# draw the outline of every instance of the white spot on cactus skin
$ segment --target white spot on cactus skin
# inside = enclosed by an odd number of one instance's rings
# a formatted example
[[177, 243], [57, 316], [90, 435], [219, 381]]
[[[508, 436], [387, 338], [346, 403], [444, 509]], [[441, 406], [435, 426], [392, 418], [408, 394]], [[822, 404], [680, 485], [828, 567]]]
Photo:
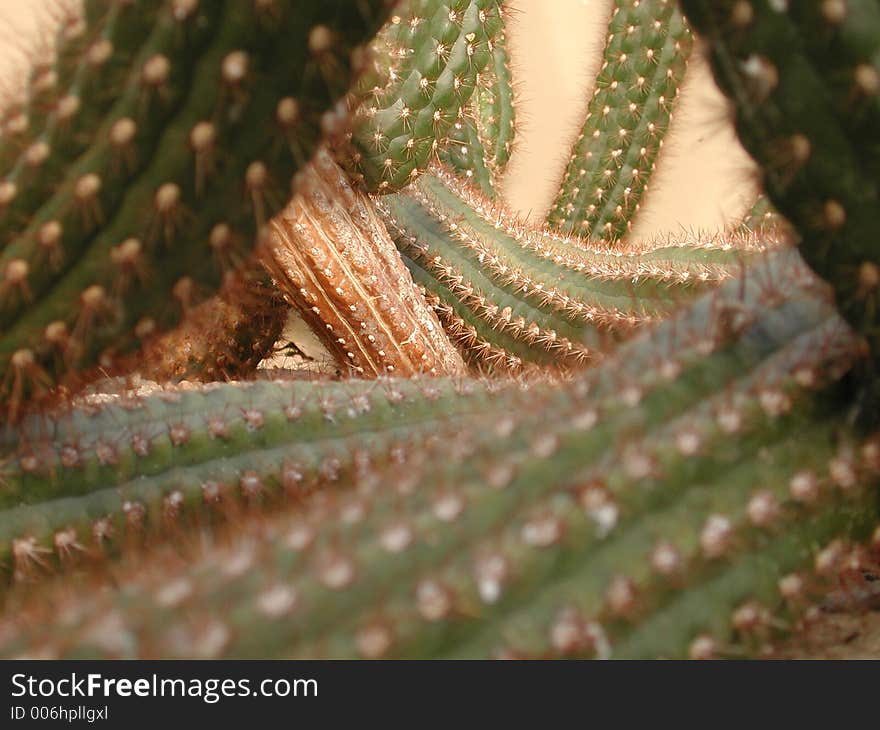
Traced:
[[778, 586], [780, 593], [785, 600], [789, 602], [793, 602], [801, 600], [804, 596], [805, 590], [805, 583], [803, 578], [797, 574], [793, 573], [782, 577], [779, 581]]
[[812, 504], [818, 500], [820, 493], [820, 487], [818, 479], [814, 473], [805, 469], [795, 474], [790, 481], [789, 490], [791, 497], [796, 501], [805, 504]]
[[482, 556], [475, 562], [474, 573], [480, 598], [485, 604], [493, 604], [498, 601], [502, 593], [504, 582], [508, 574], [508, 564], [504, 556], [496, 553], [492, 553]]
[[839, 568], [845, 555], [845, 547], [842, 541], [836, 539], [816, 554], [814, 561], [815, 570], [818, 575], [829, 576], [835, 573]]
[[581, 490], [579, 494], [579, 500], [585, 512], [589, 516], [596, 526], [597, 537], [602, 540], [611, 533], [617, 524], [619, 517], [619, 509], [607, 491], [599, 486], [591, 485]]
[[832, 459], [829, 464], [829, 473], [834, 483], [842, 490], [852, 490], [858, 483], [858, 478], [855, 466], [852, 460], [844, 456], [839, 456]]
[[153, 87], [161, 87], [166, 83], [170, 74], [171, 64], [168, 58], [163, 55], [155, 55], [146, 61], [142, 69], [141, 77], [144, 84]]
[[698, 636], [690, 645], [688, 651], [688, 657], [692, 660], [711, 660], [717, 658], [717, 643], [711, 636]]
[[238, 549], [231, 553], [223, 563], [223, 570], [224, 574], [230, 577], [239, 577], [249, 570], [254, 564], [256, 557], [253, 550], [250, 546], [240, 546]]
[[607, 605], [612, 615], [619, 617], [625, 616], [632, 612], [636, 606], [637, 596], [634, 582], [630, 579], [624, 576], [615, 576], [612, 580], [606, 592], [605, 596]]
[[759, 392], [759, 402], [766, 415], [771, 418], [776, 418], [781, 416], [788, 412], [792, 406], [791, 399], [787, 394], [780, 390], [775, 390], [770, 389]]
[[699, 452], [701, 444], [701, 438], [699, 433], [695, 430], [686, 430], [679, 433], [676, 437], [676, 447], [682, 456], [694, 456]]
[[747, 505], [746, 511], [751, 524], [760, 528], [766, 528], [772, 525], [780, 516], [781, 507], [777, 498], [771, 491], [759, 491], [752, 495]]
[[192, 585], [188, 579], [184, 578], [178, 578], [160, 587], [155, 594], [155, 601], [160, 607], [167, 608], [172, 608], [178, 606], [192, 594]]
[[412, 544], [414, 537], [411, 528], [405, 523], [402, 522], [391, 525], [383, 530], [380, 536], [380, 542], [382, 546], [387, 552], [394, 553], [401, 553]]
[[256, 603], [259, 611], [270, 618], [279, 618], [290, 613], [296, 605], [298, 596], [296, 591], [293, 587], [279, 584], [271, 587], [257, 596]]
[[716, 559], [726, 555], [732, 545], [733, 531], [733, 525], [727, 517], [715, 514], [708, 517], [700, 534], [700, 546], [705, 557], [709, 559]]
[[354, 565], [350, 559], [343, 555], [339, 554], [333, 554], [324, 558], [320, 563], [318, 569], [318, 578], [322, 585], [331, 590], [341, 590], [349, 586], [354, 581], [356, 573]]
[[312, 545], [316, 537], [316, 531], [312, 526], [306, 523], [300, 523], [294, 525], [287, 533], [284, 540], [286, 545], [291, 549], [298, 552], [305, 550]]
[[769, 619], [766, 609], [756, 602], [750, 601], [738, 607], [734, 612], [732, 616], [731, 622], [736, 630], [743, 633], [753, 632], [765, 625]]
[[440, 621], [448, 616], [452, 608], [452, 600], [448, 591], [443, 585], [436, 581], [428, 579], [420, 582], [416, 588], [416, 598], [418, 611], [424, 619], [430, 622]]
[[437, 497], [433, 504], [433, 512], [436, 518], [444, 522], [453, 522], [462, 514], [465, 504], [463, 497], [456, 493], [452, 492], [448, 492]]
[[355, 643], [358, 651], [361, 656], [366, 659], [378, 659], [386, 655], [393, 643], [393, 636], [390, 629], [386, 626], [381, 624], [371, 624], [358, 630], [355, 637]]
[[562, 522], [554, 515], [549, 514], [533, 518], [524, 524], [520, 533], [522, 541], [531, 547], [546, 548], [558, 543], [562, 536]]
[[651, 564], [654, 570], [659, 574], [663, 576], [671, 576], [680, 572], [683, 566], [683, 560], [677, 548], [669, 542], [661, 541], [654, 548], [651, 554]]

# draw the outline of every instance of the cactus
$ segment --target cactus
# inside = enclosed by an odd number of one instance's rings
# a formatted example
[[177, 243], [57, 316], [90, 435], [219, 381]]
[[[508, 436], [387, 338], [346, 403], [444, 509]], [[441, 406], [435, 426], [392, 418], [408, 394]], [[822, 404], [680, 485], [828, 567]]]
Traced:
[[[323, 482], [325, 499], [210, 548], [169, 577], [165, 557], [128, 569], [122, 590], [95, 596], [89, 588], [18, 606], [4, 625], [2, 653], [72, 656], [495, 656], [704, 656], [755, 650], [849, 552], [840, 538], [870, 536], [878, 504], [871, 486], [880, 472], [880, 440], [860, 441], [847, 425], [841, 380], [859, 354], [858, 340], [838, 318], [823, 291], [790, 253], [783, 253], [624, 347], [603, 366], [567, 384], [486, 390], [485, 384], [432, 382], [424, 393], [414, 381], [389, 381], [379, 390], [365, 384], [226, 386], [181, 396], [174, 406], [154, 396], [127, 410], [111, 405], [89, 418], [62, 416], [49, 432], [119, 430], [120, 419], [139, 429], [152, 420], [164, 425], [169, 413], [201, 413], [238, 399], [265, 408], [258, 428], [239, 427], [214, 447], [194, 430], [205, 426], [199, 417], [172, 463], [180, 465], [150, 486], [120, 484], [126, 470], [106, 472], [106, 485], [118, 484], [113, 500], [135, 493], [174, 500], [173, 521], [194, 501], [270, 499], [258, 492], [291, 487], [279, 463], [297, 462], [296, 491], [312, 479]], [[19, 537], [14, 551], [22, 569], [38, 570], [49, 558], [34, 538]], [[58, 553], [87, 549], [70, 530], [59, 530], [53, 542]], [[348, 403], [337, 411], [319, 404], [348, 390]], [[304, 408], [292, 426], [287, 413], [292, 395]], [[6, 513], [5, 524], [25, 525], [22, 509]], [[412, 441], [413, 430], [429, 428], [437, 439]], [[660, 353], [668, 354], [668, 369], [647, 367]], [[207, 612], [221, 603], [226, 609], [206, 623]], [[41, 502], [46, 521], [57, 503]], [[347, 439], [367, 427], [371, 438]], [[344, 486], [350, 491], [332, 496], [325, 490]], [[42, 479], [63, 481], [48, 468]], [[47, 612], [35, 623], [31, 611]]]
[[[666, 129], [692, 40], [682, 15], [668, 0], [615, 3], [604, 67], [551, 222], [538, 228], [512, 217], [496, 196], [513, 135], [512, 84], [505, 59], [502, 6], [495, 0], [404, 0], [374, 44], [371, 65], [361, 50], [388, 9], [385, 3], [123, 3], [86, 0], [82, 25], [64, 26], [52, 85], [34, 68], [29, 101], [5, 114], [0, 164], [7, 181], [0, 291], [0, 358], [8, 416], [0, 425], [0, 655], [54, 657], [760, 657], [777, 638], [807, 621], [841, 574], [870, 570], [880, 561], [880, 437], [869, 416], [875, 308], [868, 220], [874, 193], [870, 56], [873, 41], [854, 32], [873, 23], [867, 3], [682, 2], [689, 21], [705, 36], [721, 85], [735, 100], [740, 134], [763, 168], [769, 202], [791, 223], [746, 224], [706, 239], [635, 243], [626, 236]], [[281, 295], [302, 311], [354, 379], [232, 382], [268, 350]], [[82, 92], [89, 125], [69, 139], [57, 113], [70, 90]], [[89, 67], [86, 50], [115, 33], [133, 34], [108, 67]], [[113, 147], [113, 124], [131, 116], [137, 132], [122, 157]], [[592, 211], [572, 175], [603, 181], [603, 204]], [[148, 317], [158, 330], [184, 325], [137, 348], [130, 333]], [[62, 216], [59, 255], [39, 241], [40, 227]], [[105, 364], [123, 376], [80, 388], [90, 366]], [[60, 155], [28, 171], [28, 154], [43, 139]], [[65, 353], [46, 349], [45, 327], [65, 322]], [[93, 83], [117, 73], [123, 93], [109, 101]], [[649, 76], [631, 49], [662, 48]], [[92, 191], [88, 205], [71, 205], [88, 174]], [[466, 374], [454, 345], [489, 377]], [[246, 251], [252, 246], [272, 281], [256, 274]], [[206, 320], [217, 333], [183, 342]], [[145, 242], [127, 269], [128, 238]], [[366, 65], [373, 68], [350, 93], [351, 79]], [[285, 209], [287, 182], [296, 170], [294, 196]], [[807, 264], [786, 243], [797, 235]], [[147, 377], [202, 381], [164, 385]], [[220, 289], [226, 300], [195, 301]]]
[[[14, 417], [24, 399], [75, 372], [100, 364], [105, 367], [155, 333], [170, 328], [206, 294], [217, 289], [256, 238], [256, 230], [285, 202], [292, 174], [321, 137], [321, 129], [336, 122], [324, 113], [347, 92], [358, 56], [351, 51], [368, 39], [384, 18], [386, 2], [275, 3], [183, 3], [171, 0], [164, 3], [112, 3], [107, 32], [119, 25], [126, 43], [106, 64], [125, 78], [107, 102], [105, 88], [80, 111], [93, 139], [66, 146], [53, 130], [63, 131], [53, 118], [37, 143], [47, 154], [34, 175], [28, 172], [28, 150], [2, 183], [0, 224], [16, 232], [0, 253], [0, 369], [7, 371], [2, 393]], [[75, 77], [89, 87], [90, 56], [87, 50]], [[218, 262], [205, 254], [213, 248]]]
[[379, 198], [375, 201], [417, 282], [429, 293], [439, 316], [470, 358], [484, 365], [517, 369], [528, 363], [575, 366], [597, 360], [616, 338], [671, 311], [687, 297], [738, 272], [750, 252], [777, 244], [774, 233], [768, 231], [765, 239], [727, 237], [721, 245], [711, 241], [673, 244], [666, 240], [621, 253], [607, 246], [595, 246], [548, 231], [534, 231], [517, 222], [511, 213], [442, 169], [423, 176], [399, 194]]
[[178, 327], [145, 343], [142, 355], [131, 358], [129, 363], [121, 362], [121, 370], [147, 380], [164, 383], [189, 380], [204, 381], [247, 378], [253, 376], [260, 363], [273, 355], [289, 313], [289, 307], [277, 290], [262, 272], [245, 268], [225, 281], [219, 294], [192, 308]]
[[383, 39], [390, 48], [390, 57], [398, 61], [389, 68], [382, 68], [378, 78], [368, 76], [369, 96], [360, 106], [360, 120], [350, 139], [350, 146], [342, 158], [355, 179], [369, 191], [392, 192], [406, 185], [426, 168], [474, 92], [478, 75], [493, 58], [493, 42], [501, 27], [501, 0], [414, 0], [404, 8], [408, 11], [396, 16]]
[[570, 158], [562, 185], [548, 217], [550, 223], [566, 231], [617, 241], [628, 232], [633, 217], [645, 192], [672, 115], [672, 111], [692, 47], [691, 34], [675, 3], [670, 0], [651, 1], [615, 0], [602, 66], [584, 125]]
[[474, 98], [461, 119], [454, 124], [448, 143], [440, 149], [440, 159], [457, 171], [463, 173], [487, 195], [494, 196], [500, 177], [509, 161], [515, 134], [515, 114], [513, 82], [506, 45], [506, 38], [502, 28], [494, 40], [491, 60], [482, 74], [478, 75]]
[[728, 1], [717, 3], [684, 0], [682, 5], [695, 26], [707, 39], [716, 79], [736, 108], [736, 129], [744, 146], [761, 166], [768, 199], [797, 230], [801, 238], [800, 249], [807, 263], [836, 289], [838, 305], [846, 319], [867, 337], [875, 353], [878, 341], [878, 291], [880, 272], [874, 222], [879, 202], [876, 136], [879, 121], [876, 97], [880, 88], [880, 72], [875, 55], [880, 41], [875, 3], [837, 1], [781, 4], [759, 0]]
[[[91, 3], [87, 12], [93, 21], [86, 28], [80, 27], [80, 39], [70, 48], [61, 47], [57, 68], [35, 69], [28, 114], [29, 126], [25, 138], [17, 141], [22, 150], [5, 174], [1, 185], [7, 199], [0, 222], [0, 239], [5, 241], [25, 228], [54, 188], [62, 182], [71, 164], [96, 141], [98, 130], [116, 95], [116, 91], [123, 85], [135, 59], [156, 37], [150, 35], [158, 20], [159, 4], [146, 2], [114, 3], [104, 1]], [[216, 12], [198, 19], [192, 13], [176, 18], [178, 29], [165, 28], [166, 38], [151, 48], [156, 53], [164, 53], [166, 43], [173, 42], [171, 32], [191, 36], [199, 24], [208, 24], [181, 50], [197, 55], [207, 40], [216, 20]], [[48, 115], [38, 113], [45, 108], [52, 109]], [[171, 19], [167, 17], [157, 22], [167, 24]]]

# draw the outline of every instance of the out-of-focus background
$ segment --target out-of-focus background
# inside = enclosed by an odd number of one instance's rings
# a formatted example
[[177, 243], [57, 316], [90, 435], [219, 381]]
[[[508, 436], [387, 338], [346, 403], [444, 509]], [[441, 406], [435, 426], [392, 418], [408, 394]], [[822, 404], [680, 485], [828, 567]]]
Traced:
[[[512, 18], [509, 34], [514, 76], [518, 89], [517, 140], [503, 192], [509, 204], [522, 215], [540, 223], [554, 196], [591, 95], [612, 4], [611, 0], [509, 0]], [[682, 230], [716, 232], [743, 214], [754, 197], [752, 166], [734, 136], [723, 101], [713, 84], [707, 67], [698, 54], [692, 61], [686, 83], [649, 192], [632, 234], [637, 240]], [[0, 101], [23, 81], [29, 58], [48, 51], [53, 17], [59, 15], [59, 8], [76, 6], [78, 0], [0, 0]], [[880, 654], [880, 612], [828, 615], [808, 635], [797, 637], [781, 655], [796, 658], [877, 658]]]
[[[597, 72], [612, 0], [511, 0], [510, 46], [519, 93], [517, 141], [503, 193], [513, 208], [539, 222], [552, 201], [566, 164], [569, 149], [578, 132]], [[748, 159], [739, 146], [726, 119], [724, 103], [711, 82], [706, 65], [698, 58], [693, 63], [654, 180], [632, 235], [641, 238], [685, 228], [714, 231], [743, 212], [751, 201], [743, 192], [743, 181], [750, 179]], [[20, 80], [28, 53], [37, 53], [40, 35], [46, 43], [50, 17], [59, 6], [75, 4], [76, 0], [0, 0], [0, 80], [7, 84]]]

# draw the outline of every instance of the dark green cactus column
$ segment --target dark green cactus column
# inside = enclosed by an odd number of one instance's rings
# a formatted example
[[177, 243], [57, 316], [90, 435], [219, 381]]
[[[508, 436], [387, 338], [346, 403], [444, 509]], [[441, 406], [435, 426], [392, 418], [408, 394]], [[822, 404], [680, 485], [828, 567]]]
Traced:
[[[439, 151], [440, 159], [455, 170], [463, 174], [488, 195], [494, 196], [499, 180], [510, 158], [515, 136], [515, 124], [514, 89], [505, 34], [502, 28], [493, 39], [492, 56], [484, 71], [478, 75], [473, 98], [453, 126], [448, 141]], [[502, 8], [502, 20], [507, 15]]]
[[[368, 42], [390, 9], [384, 0], [312, 2], [231, 2], [187, 3], [169, 0], [161, 3], [123, 3], [89, 15], [102, 32], [78, 60], [62, 48], [64, 62], [78, 64], [70, 83], [78, 102], [59, 102], [39, 137], [28, 146], [0, 184], [0, 229], [9, 233], [0, 249], [0, 399], [14, 418], [28, 399], [97, 366], [111, 367], [117, 355], [135, 350], [156, 333], [174, 326], [195, 304], [225, 283], [255, 243], [260, 226], [288, 200], [292, 175], [329, 131], [345, 123], [344, 111], [335, 107], [361, 69], [359, 46]], [[67, 124], [58, 119], [59, 110], [69, 108], [73, 115]], [[96, 46], [101, 52], [100, 68], [92, 68]]]
[[716, 81], [734, 105], [736, 126], [741, 142], [760, 165], [767, 194], [774, 207], [798, 230], [802, 255], [811, 267], [834, 287], [840, 311], [853, 326], [867, 337], [876, 358], [880, 328], [878, 297], [880, 290], [880, 249], [877, 214], [880, 209], [880, 35], [880, 6], [872, 0], [826, 0], [822, 2], [775, 2], [768, 0], [728, 0], [721, 2], [682, 0], [682, 7], [708, 45]]

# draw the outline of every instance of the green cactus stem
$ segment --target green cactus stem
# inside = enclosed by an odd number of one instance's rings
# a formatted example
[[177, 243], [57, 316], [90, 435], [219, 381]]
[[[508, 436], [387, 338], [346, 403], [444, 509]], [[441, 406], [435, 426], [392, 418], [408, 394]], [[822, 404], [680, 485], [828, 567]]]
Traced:
[[674, 0], [616, 0], [595, 92], [589, 103], [587, 117], [573, 149], [560, 190], [548, 216], [548, 222], [564, 231], [609, 240], [618, 240], [627, 233], [646, 190], [670, 122], [693, 43], [690, 31]]
[[474, 96], [460, 119], [454, 124], [448, 143], [439, 150], [440, 159], [453, 169], [465, 175], [488, 196], [494, 195], [511, 154], [515, 133], [514, 92], [505, 35], [502, 28], [494, 39], [491, 59], [485, 70], [478, 76]]
[[501, 28], [501, 0], [412, 0], [401, 14], [393, 17], [391, 27], [382, 35], [392, 59], [398, 62], [389, 69], [381, 68], [380, 79], [367, 77], [373, 88], [363, 88], [364, 98], [359, 107], [356, 127], [342, 161], [355, 179], [371, 192], [393, 192], [406, 185], [421, 173], [436, 156], [441, 142], [445, 141], [475, 89], [478, 75], [492, 59], [494, 40]]
[[[708, 657], [759, 653], [765, 641], [787, 630], [837, 572], [860, 556], [849, 541], [869, 538], [876, 522], [880, 440], [861, 438], [849, 428], [846, 376], [859, 355], [858, 339], [835, 313], [825, 290], [787, 250], [755, 263], [746, 276], [705, 295], [682, 313], [637, 337], [597, 368], [567, 383], [493, 389], [464, 381], [445, 393], [420, 393], [421, 384], [389, 380], [386, 388], [409, 388], [396, 403], [397, 415], [448, 413], [437, 438], [410, 448], [405, 431], [387, 440], [360, 439], [360, 466], [295, 510], [239, 527], [227, 538], [205, 543], [185, 560], [157, 551], [148, 559], [119, 564], [119, 589], [99, 592], [87, 584], [55, 591], [48, 585], [14, 593], [0, 636], [0, 653], [6, 656], [205, 657], [487, 657]], [[267, 456], [278, 471], [284, 451], [307, 439], [318, 455], [340, 457], [335, 443], [321, 439], [357, 420], [335, 410], [330, 421], [314, 404], [344, 386], [352, 397], [373, 386], [353, 381], [345, 385], [301, 384], [315, 429], [298, 430], [282, 449], [239, 440], [228, 454], [227, 480], [248, 478], [254, 463]], [[60, 429], [119, 430], [119, 418], [131, 421], [174, 408], [162, 399], [149, 398], [136, 408], [61, 415]], [[38, 572], [51, 557], [36, 539], [21, 535], [14, 543], [18, 572]], [[227, 384], [202, 394], [181, 394], [193, 406], [240, 399], [249, 389]], [[471, 416], [450, 415], [449, 405], [462, 398], [476, 405]], [[67, 553], [88, 549], [73, 534], [60, 541]], [[197, 471], [186, 474], [192, 492], [205, 499]], [[286, 407], [278, 392], [264, 392], [277, 413]], [[387, 405], [360, 417], [381, 421]]]
[[878, 293], [880, 285], [880, 259], [877, 241], [877, 211], [880, 207], [878, 144], [880, 76], [880, 13], [875, 2], [832, 0], [823, 2], [783, 3], [755, 0], [712, 2], [683, 0], [682, 7], [707, 44], [715, 77], [722, 91], [732, 100], [739, 139], [762, 168], [764, 187], [772, 204], [798, 231], [802, 256], [814, 270], [834, 287], [841, 314], [866, 336], [876, 357], [878, 342]]
[[[296, 3], [279, 0], [270, 4], [233, 2], [190, 4], [167, 0], [147, 26], [115, 101], [98, 120], [91, 145], [63, 170], [63, 183], [29, 217], [27, 227], [0, 252], [0, 370], [5, 371], [1, 397], [14, 417], [27, 399], [94, 366], [111, 367], [115, 357], [134, 350], [155, 334], [173, 327], [194, 305], [219, 288], [226, 276], [240, 265], [263, 223], [287, 201], [292, 175], [329, 129], [346, 121], [334, 103], [346, 95], [361, 56], [353, 51], [370, 39], [388, 10], [385, 0]], [[27, 190], [23, 187], [4, 200], [8, 211]]]
[[[549, 232], [533, 231], [518, 223], [513, 215], [450, 173], [437, 168], [397, 195], [375, 198], [393, 238], [409, 261], [415, 280], [425, 289], [451, 334], [478, 363], [519, 367], [528, 362], [574, 366], [595, 359], [608, 345], [635, 326], [667, 314], [685, 298], [737, 273], [750, 252], [765, 245], [751, 238], [731, 239], [722, 244], [662, 242], [626, 252]], [[766, 237], [767, 246], [773, 244], [772, 236]]]
[[[35, 214], [66, 176], [72, 163], [94, 143], [106, 114], [116, 100], [131, 71], [134, 60], [151, 41], [151, 32], [156, 25], [162, 3], [151, 2], [113, 3], [104, 1], [91, 4], [88, 15], [92, 17], [91, 25], [80, 29], [81, 38], [89, 37], [88, 42], [75, 44], [73, 48], [62, 45], [55, 68], [41, 69], [36, 66], [36, 86], [48, 75], [54, 83], [42, 82], [48, 89], [49, 98], [40, 98], [35, 90], [31, 92], [28, 117], [31, 126], [27, 140], [20, 143], [22, 150], [0, 181], [0, 188], [7, 199], [0, 214], [0, 248], [27, 228]], [[165, 43], [196, 55], [207, 40], [217, 20], [216, 8], [197, 18], [193, 9], [189, 16], [178, 14], [176, 20], [177, 30], [171, 31], [171, 18], [164, 19], [167, 25]], [[66, 79], [67, 87], [57, 87]], [[154, 53], [164, 52], [157, 46]]]
[[318, 390], [311, 382], [256, 382], [179, 391], [147, 384], [133, 390], [88, 396], [68, 414], [30, 416], [2, 436], [2, 451], [12, 457], [5, 461], [0, 482], [0, 556], [12, 569], [5, 577], [26, 574], [27, 564], [16, 560], [16, 545], [33, 544], [53, 551], [71, 530], [80, 544], [114, 544], [111, 533], [123, 538], [127, 527], [161, 527], [166, 513], [207, 512], [228, 492], [258, 501], [286, 496], [295, 500], [322, 484], [342, 483], [364, 465], [358, 459], [376, 457], [382, 450], [393, 461], [395, 445], [430, 439], [454, 415], [458, 426], [481, 413], [492, 385], [441, 380], [423, 382], [416, 379], [389, 382], [328, 384]]
[[439, 156], [443, 163], [464, 176], [486, 195], [491, 197], [496, 194], [496, 179], [488, 163], [487, 154], [478, 130], [476, 121], [473, 117], [473, 110], [469, 109], [453, 127], [448, 142], [440, 152]]

